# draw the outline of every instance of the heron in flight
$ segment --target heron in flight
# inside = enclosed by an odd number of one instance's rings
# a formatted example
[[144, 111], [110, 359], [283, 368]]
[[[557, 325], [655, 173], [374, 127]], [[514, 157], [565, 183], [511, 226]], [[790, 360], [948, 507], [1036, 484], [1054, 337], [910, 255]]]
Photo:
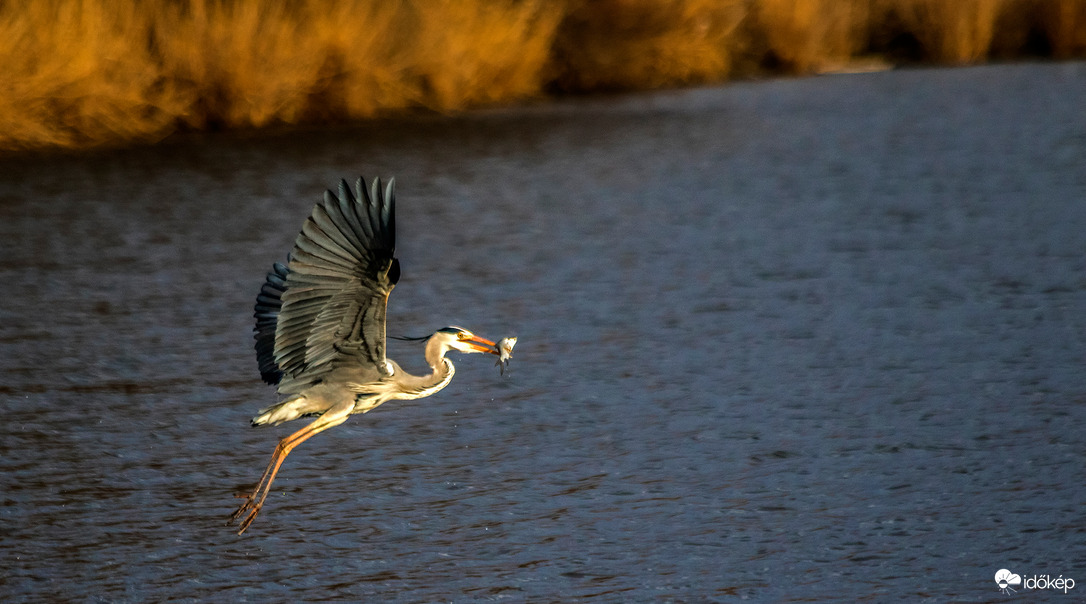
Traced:
[[426, 338], [424, 357], [431, 370], [430, 375], [412, 376], [386, 356], [386, 302], [401, 273], [395, 254], [394, 178], [383, 191], [380, 179], [375, 179], [368, 193], [362, 178], [356, 182], [357, 195], [341, 180], [337, 195], [328, 190], [305, 222], [286, 265], [275, 263], [259, 293], [255, 308], [255, 345], [260, 373], [265, 382], [277, 385], [281, 401], [262, 410], [252, 421], [252, 425], [278, 424], [305, 416], [318, 416], [314, 422], [280, 440], [262, 477], [250, 495], [238, 494], [246, 499], [229, 521], [240, 521], [238, 535], [244, 532], [258, 515], [283, 460], [298, 445], [318, 433], [341, 424], [352, 414], [365, 413], [390, 400], [409, 400], [430, 396], [448, 385], [456, 370], [445, 354], [450, 351], [496, 354], [503, 370], [510, 357], [515, 338], [507, 338], [496, 344], [459, 327], [444, 327]]

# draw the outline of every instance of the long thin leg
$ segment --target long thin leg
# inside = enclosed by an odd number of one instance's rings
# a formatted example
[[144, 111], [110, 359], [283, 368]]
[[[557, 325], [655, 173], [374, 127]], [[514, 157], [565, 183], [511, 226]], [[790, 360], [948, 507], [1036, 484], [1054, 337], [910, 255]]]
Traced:
[[247, 499], [232, 515], [228, 524], [233, 522], [245, 515], [239, 526], [238, 535], [242, 534], [255, 519], [270, 491], [270, 487], [280, 467], [288, 454], [298, 445], [314, 435], [343, 423], [349, 416], [354, 405], [352, 400], [350, 403], [342, 403], [335, 405], [313, 422], [300, 430], [280, 440], [275, 449], [271, 459], [259, 482], [251, 494], [238, 496]]

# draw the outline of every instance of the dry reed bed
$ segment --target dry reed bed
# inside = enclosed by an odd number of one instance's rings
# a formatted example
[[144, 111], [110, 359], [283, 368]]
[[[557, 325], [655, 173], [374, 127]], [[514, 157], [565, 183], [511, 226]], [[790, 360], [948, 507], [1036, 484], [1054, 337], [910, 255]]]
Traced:
[[718, 81], [765, 72], [810, 73], [845, 65], [861, 56], [876, 54], [892, 60], [958, 64], [1030, 54], [1063, 58], [1086, 56], [1086, 0], [420, 0], [386, 3], [364, 0], [299, 0], [292, 2], [229, 0], [151, 0], [137, 4], [94, 0], [8, 0], [0, 6], [0, 150], [107, 145], [159, 139], [178, 130], [237, 128], [363, 118], [409, 108], [450, 111], [535, 97], [547, 91], [565, 92], [649, 88]]

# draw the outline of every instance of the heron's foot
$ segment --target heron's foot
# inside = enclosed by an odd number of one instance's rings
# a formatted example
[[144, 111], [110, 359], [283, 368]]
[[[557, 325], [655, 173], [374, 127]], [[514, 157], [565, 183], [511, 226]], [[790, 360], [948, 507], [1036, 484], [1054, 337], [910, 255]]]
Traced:
[[242, 521], [239, 526], [238, 535], [241, 535], [251, 524], [255, 519], [261, 508], [261, 504], [256, 504]]
[[235, 497], [247, 499], [231, 516], [227, 524], [228, 525], [233, 523], [244, 516], [239, 525], [238, 535], [242, 534], [255, 519], [262, 507], [262, 501], [258, 501], [258, 493], [255, 492], [251, 494], [236, 494]]
[[250, 494], [242, 493], [236, 493], [234, 498], [242, 498], [246, 500], [230, 517], [228, 524], [230, 524], [237, 520], [242, 514], [246, 512], [248, 508], [252, 507], [255, 502], [255, 493]]

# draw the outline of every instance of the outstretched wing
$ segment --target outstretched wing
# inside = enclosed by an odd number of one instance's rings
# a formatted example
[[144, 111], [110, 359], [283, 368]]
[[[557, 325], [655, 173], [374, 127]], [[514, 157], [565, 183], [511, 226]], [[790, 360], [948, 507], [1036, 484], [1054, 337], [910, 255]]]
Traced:
[[255, 346], [257, 353], [258, 364], [262, 379], [269, 384], [278, 384], [283, 376], [275, 360], [274, 349], [277, 321], [282, 305], [281, 297], [286, 288], [287, 268], [283, 263], [275, 262], [271, 273], [269, 272], [258, 296], [254, 312], [256, 323], [254, 330]]
[[395, 257], [394, 178], [383, 191], [380, 179], [375, 179], [368, 194], [363, 179], [358, 179], [356, 198], [345, 181], [341, 181], [337, 195], [327, 191], [303, 226], [284, 271], [278, 264], [269, 275], [257, 302], [256, 349], [262, 375], [266, 381], [280, 384], [280, 392], [293, 392], [319, 381], [323, 375], [345, 361], [357, 364], [370, 364], [383, 374], [387, 373], [385, 350], [385, 320], [387, 299], [399, 276], [399, 265]]

